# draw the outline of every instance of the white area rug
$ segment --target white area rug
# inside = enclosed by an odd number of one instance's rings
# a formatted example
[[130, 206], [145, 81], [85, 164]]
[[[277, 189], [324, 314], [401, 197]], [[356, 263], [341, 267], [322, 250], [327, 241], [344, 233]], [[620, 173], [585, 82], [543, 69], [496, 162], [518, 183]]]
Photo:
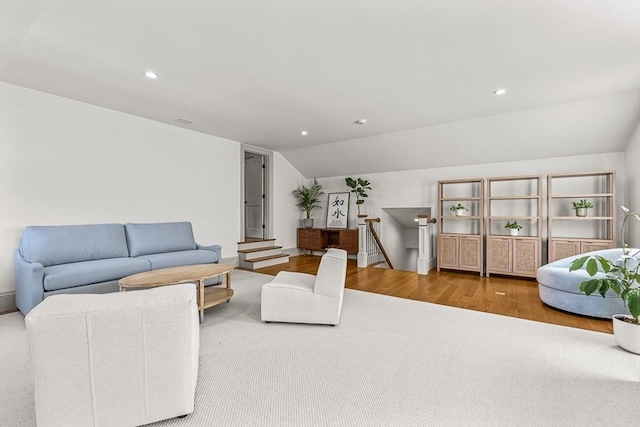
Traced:
[[[207, 310], [202, 324], [199, 375], [195, 412], [183, 419], [170, 419], [153, 426], [562, 426], [640, 426], [640, 358], [617, 347], [611, 335], [350, 290], [346, 290], [341, 321], [337, 327], [267, 323], [260, 322], [260, 288], [272, 277], [236, 270], [231, 281], [236, 292], [231, 302]], [[25, 327], [21, 313], [0, 316], [0, 426], [36, 426]]]

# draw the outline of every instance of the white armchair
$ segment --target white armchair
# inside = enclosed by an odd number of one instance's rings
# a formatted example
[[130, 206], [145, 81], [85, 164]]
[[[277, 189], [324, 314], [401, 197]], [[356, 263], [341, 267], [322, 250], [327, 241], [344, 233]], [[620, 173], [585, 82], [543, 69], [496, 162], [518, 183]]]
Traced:
[[322, 257], [316, 276], [308, 274], [282, 271], [278, 273], [272, 281], [263, 285], [261, 303], [261, 320], [267, 322], [279, 322], [302, 323], [338, 325], [341, 312], [346, 276], [347, 254], [344, 250], [331, 248]]
[[199, 325], [195, 285], [190, 283], [137, 291], [103, 294], [65, 294], [49, 296], [25, 317], [29, 345], [34, 387], [37, 426], [135, 426], [193, 413], [198, 367], [199, 345]]

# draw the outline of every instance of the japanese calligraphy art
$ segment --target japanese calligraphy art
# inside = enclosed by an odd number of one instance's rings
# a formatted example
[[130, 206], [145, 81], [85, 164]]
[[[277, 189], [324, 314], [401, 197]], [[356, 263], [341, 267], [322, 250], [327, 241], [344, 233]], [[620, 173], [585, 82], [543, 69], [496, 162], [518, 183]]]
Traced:
[[340, 193], [329, 193], [328, 197], [327, 212], [327, 228], [333, 228], [346, 229], [348, 226], [348, 218], [349, 200], [350, 192], [342, 192]]

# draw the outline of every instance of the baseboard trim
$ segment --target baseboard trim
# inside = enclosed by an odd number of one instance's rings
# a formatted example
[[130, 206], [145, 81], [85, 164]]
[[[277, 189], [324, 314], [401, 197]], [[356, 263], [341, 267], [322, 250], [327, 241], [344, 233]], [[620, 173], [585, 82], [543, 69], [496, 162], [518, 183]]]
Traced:
[[282, 249], [281, 253], [286, 254], [292, 256], [297, 256], [302, 254], [302, 250], [298, 248], [285, 248], [287, 249]]
[[16, 311], [17, 309], [15, 303], [15, 292], [9, 292], [0, 294], [0, 313]]
[[233, 256], [235, 257], [222, 258], [220, 262], [221, 263], [226, 264], [230, 264], [234, 266], [234, 267], [238, 267], [239, 265], [239, 260], [238, 256]]

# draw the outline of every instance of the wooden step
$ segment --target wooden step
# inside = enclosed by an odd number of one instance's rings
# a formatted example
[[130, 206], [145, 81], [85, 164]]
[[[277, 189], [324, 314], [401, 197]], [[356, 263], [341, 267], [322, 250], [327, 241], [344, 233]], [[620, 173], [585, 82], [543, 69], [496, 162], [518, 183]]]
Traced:
[[252, 249], [242, 250], [238, 250], [239, 261], [249, 261], [275, 255], [280, 255], [281, 253], [282, 246], [275, 246], [271, 247], [265, 247]]
[[275, 239], [264, 239], [260, 240], [255, 240], [240, 242], [238, 242], [238, 250], [245, 250], [263, 247], [271, 247], [275, 245]]
[[257, 258], [250, 260], [239, 260], [239, 267], [253, 270], [270, 266], [289, 262], [289, 255], [285, 254], [279, 254], [277, 255], [273, 255], [262, 257]]
[[244, 253], [246, 254], [251, 253], [258, 252], [269, 249], [282, 249], [282, 246], [266, 246], [264, 247], [260, 247], [248, 249], [239, 250], [236, 252], [240, 253]]
[[251, 243], [260, 242], [268, 242], [277, 240], [275, 238], [271, 239], [263, 239], [249, 238], [244, 241], [240, 242], [237, 242], [237, 244]]

